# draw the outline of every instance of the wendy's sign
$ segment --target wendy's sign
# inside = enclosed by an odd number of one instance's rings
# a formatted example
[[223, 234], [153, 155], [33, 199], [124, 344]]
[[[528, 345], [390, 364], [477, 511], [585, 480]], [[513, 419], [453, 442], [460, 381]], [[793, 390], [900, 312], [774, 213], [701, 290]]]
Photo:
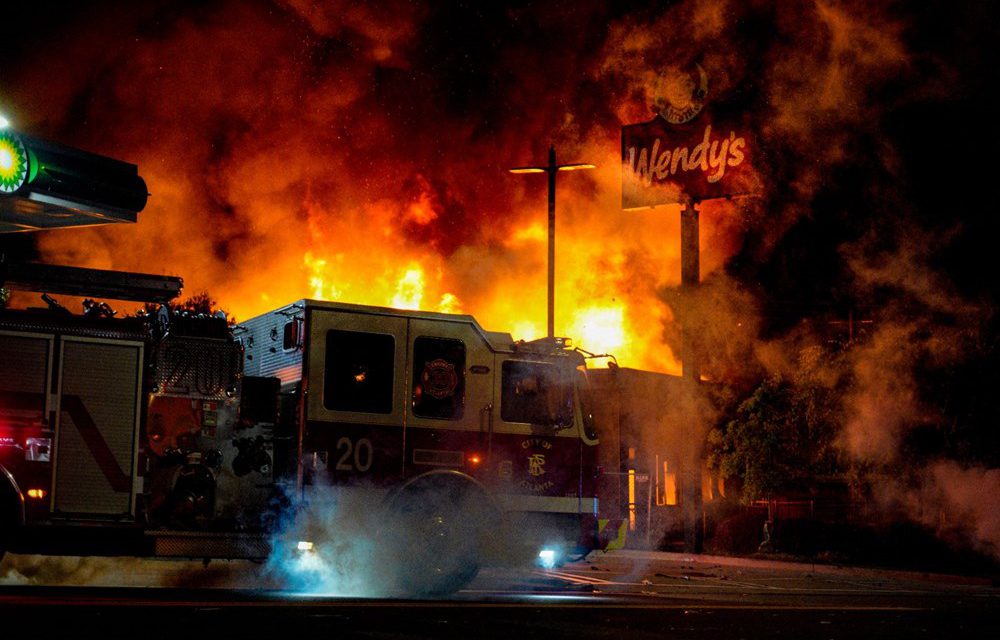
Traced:
[[627, 209], [749, 194], [759, 191], [758, 178], [754, 170], [754, 163], [760, 155], [749, 127], [733, 108], [707, 107], [708, 86], [707, 73], [697, 64], [695, 73], [672, 72], [661, 77], [654, 106], [658, 113], [652, 121], [622, 127], [622, 207]]

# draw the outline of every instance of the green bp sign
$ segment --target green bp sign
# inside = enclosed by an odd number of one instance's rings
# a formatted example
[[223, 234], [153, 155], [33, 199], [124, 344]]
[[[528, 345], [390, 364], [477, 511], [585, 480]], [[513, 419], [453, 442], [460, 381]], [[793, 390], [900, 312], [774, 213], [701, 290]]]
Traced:
[[0, 194], [14, 194], [28, 182], [32, 168], [31, 157], [27, 148], [20, 137], [9, 131], [0, 131]]

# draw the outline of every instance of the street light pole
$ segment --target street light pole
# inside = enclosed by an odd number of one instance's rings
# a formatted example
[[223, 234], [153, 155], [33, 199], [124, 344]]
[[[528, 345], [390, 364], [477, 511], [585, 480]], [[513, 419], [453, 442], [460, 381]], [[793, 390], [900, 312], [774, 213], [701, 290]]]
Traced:
[[554, 299], [555, 249], [555, 234], [556, 230], [555, 217], [555, 202], [557, 166], [554, 146], [550, 146], [548, 158], [548, 233], [547, 288], [547, 334], [549, 338], [554, 338]]
[[554, 338], [554, 289], [555, 259], [555, 209], [556, 175], [557, 171], [565, 171], [589, 169], [595, 169], [595, 165], [587, 163], [579, 163], [560, 165], [556, 164], [556, 155], [554, 146], [550, 146], [547, 165], [541, 166], [516, 167], [508, 170], [512, 173], [548, 173], [548, 240], [547, 309], [547, 329], [549, 338]]

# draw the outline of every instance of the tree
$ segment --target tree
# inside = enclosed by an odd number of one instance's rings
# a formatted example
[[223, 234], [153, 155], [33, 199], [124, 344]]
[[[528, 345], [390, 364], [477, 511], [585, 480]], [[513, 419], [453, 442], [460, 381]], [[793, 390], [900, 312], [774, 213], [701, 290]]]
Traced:
[[[167, 304], [172, 314], [184, 313], [194, 315], [198, 315], [211, 316], [220, 311], [217, 301], [207, 292], [201, 292], [185, 299], [181, 301], [171, 301]], [[147, 315], [155, 314], [160, 305], [153, 303], [146, 303], [140, 312]], [[231, 317], [227, 315], [227, 322], [231, 325], [235, 323], [235, 318]]]
[[738, 406], [732, 419], [709, 434], [708, 458], [709, 466], [720, 471], [725, 478], [739, 477], [743, 483], [742, 501], [747, 502], [772, 498], [781, 492], [807, 488], [816, 480], [838, 474], [842, 467], [835, 443], [837, 432], [836, 417], [839, 413], [839, 405], [835, 391], [839, 381], [830, 373], [837, 369], [829, 360], [836, 358], [815, 347], [800, 352], [799, 365], [789, 378], [776, 373], [764, 378]]

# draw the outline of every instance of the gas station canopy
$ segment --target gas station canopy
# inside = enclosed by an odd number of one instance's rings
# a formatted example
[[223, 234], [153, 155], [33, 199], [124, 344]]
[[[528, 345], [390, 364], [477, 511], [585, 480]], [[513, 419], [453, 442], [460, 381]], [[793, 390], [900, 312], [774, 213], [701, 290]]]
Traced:
[[6, 129], [0, 129], [0, 233], [7, 233], [124, 222], [136, 222], [138, 212], [144, 208], [149, 194], [145, 182], [138, 174], [137, 166], [99, 155], [38, 139]]

